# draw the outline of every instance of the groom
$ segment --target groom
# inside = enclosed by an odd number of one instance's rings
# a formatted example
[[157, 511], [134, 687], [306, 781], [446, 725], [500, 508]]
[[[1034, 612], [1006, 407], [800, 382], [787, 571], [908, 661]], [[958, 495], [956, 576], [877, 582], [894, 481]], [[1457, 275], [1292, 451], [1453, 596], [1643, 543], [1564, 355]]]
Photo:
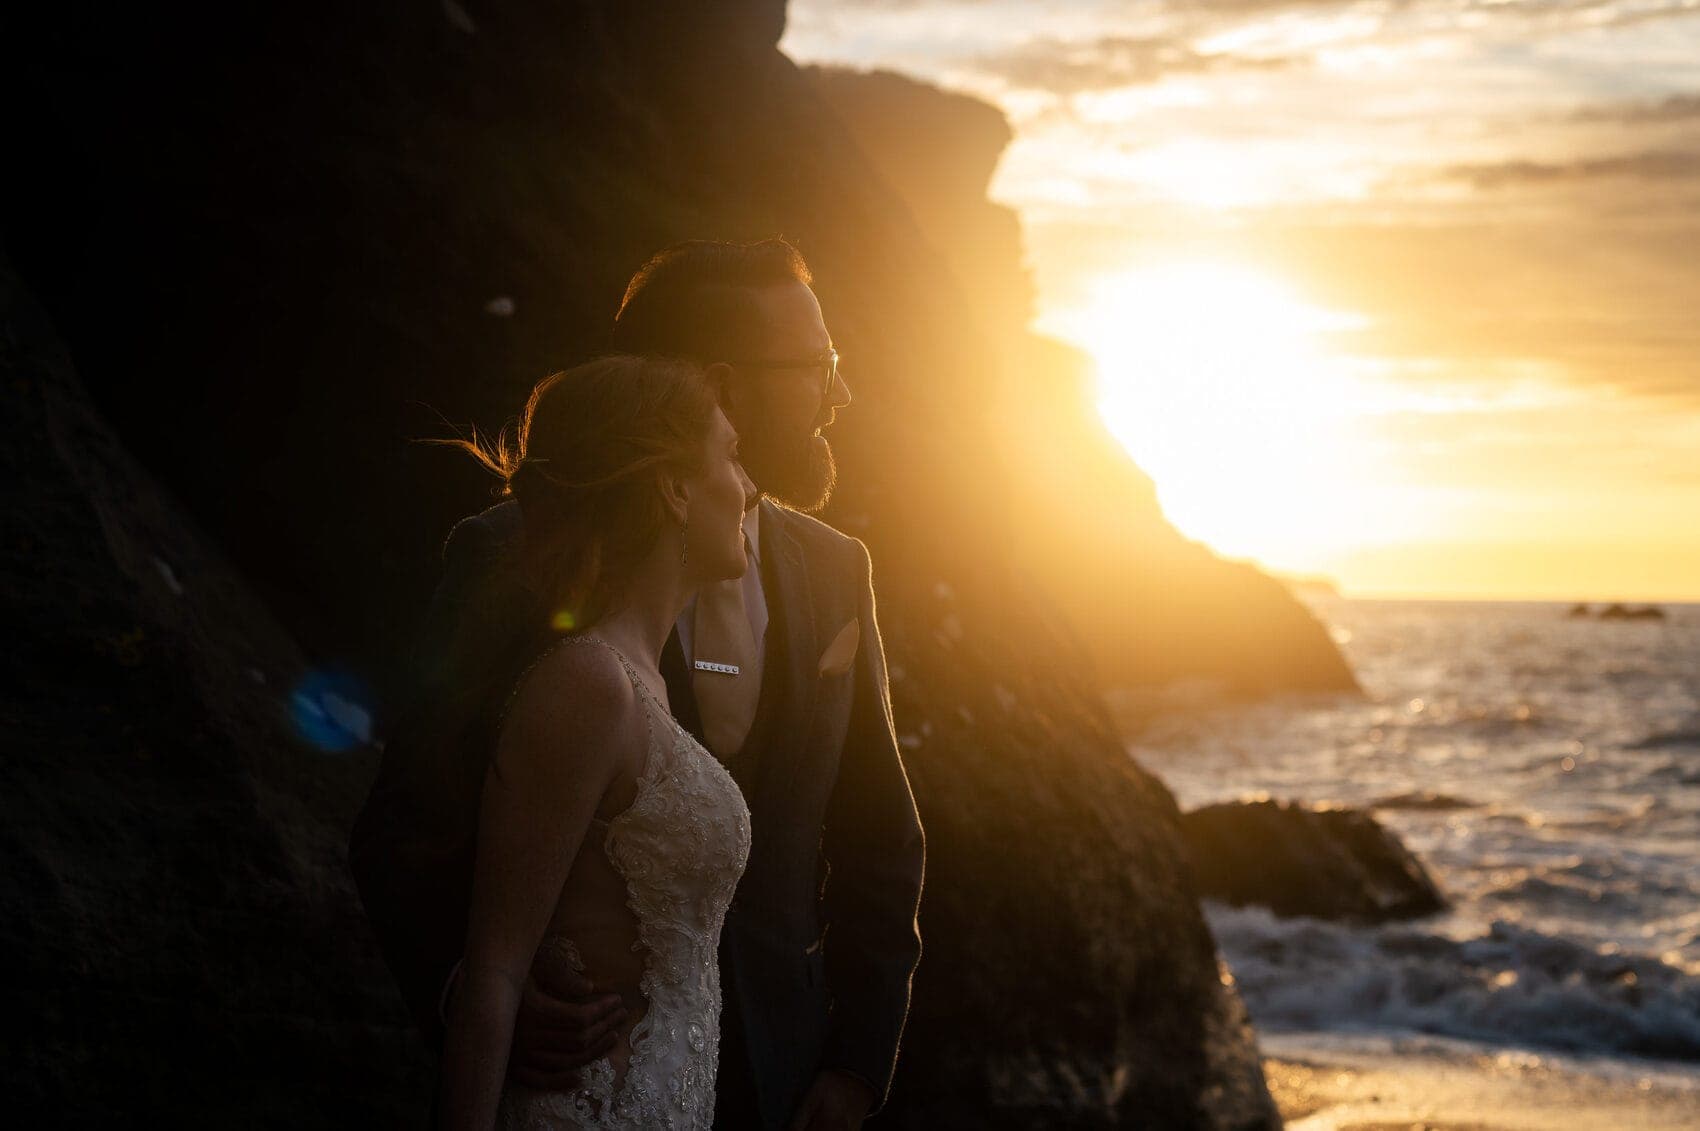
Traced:
[[[706, 587], [684, 613], [662, 657], [672, 711], [732, 771], [750, 807], [753, 833], [749, 862], [725, 922], [720, 953], [724, 1005], [715, 1127], [810, 1131], [853, 1128], [883, 1102], [892, 1076], [920, 946], [915, 917], [922, 879], [923, 837], [895, 741], [867, 552], [861, 543], [801, 513], [823, 506], [836, 478], [831, 450], [821, 431], [850, 400], [803, 259], [789, 244], [775, 239], [748, 245], [693, 240], [658, 253], [633, 276], [615, 321], [612, 345], [621, 352], [686, 356], [702, 362], [740, 439], [741, 459], [765, 498], [745, 518], [748, 570], [742, 579]], [[393, 741], [351, 841], [351, 865], [386, 956], [416, 1012], [432, 1029], [452, 987], [465, 929], [465, 897], [477, 803], [488, 746], [471, 741], [430, 747], [434, 711], [469, 698], [538, 612], [517, 580], [518, 511], [506, 502], [458, 523], [445, 548], [445, 574], [428, 617], [426, 708], [415, 713], [414, 736]], [[623, 1016], [618, 998], [583, 983], [526, 987], [511, 1062], [513, 1075], [534, 1087], [572, 1087], [577, 1068], [603, 1054]]]

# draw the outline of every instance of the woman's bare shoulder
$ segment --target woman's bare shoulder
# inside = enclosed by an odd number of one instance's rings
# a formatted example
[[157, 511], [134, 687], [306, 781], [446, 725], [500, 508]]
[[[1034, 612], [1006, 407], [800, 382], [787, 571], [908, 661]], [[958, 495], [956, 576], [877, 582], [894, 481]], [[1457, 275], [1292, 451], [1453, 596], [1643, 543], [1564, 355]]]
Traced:
[[632, 680], [619, 656], [611, 648], [589, 640], [564, 640], [550, 649], [521, 677], [505, 716], [497, 755], [503, 768], [553, 778], [563, 774], [576, 778], [591, 774], [606, 778], [640, 754], [648, 731]]

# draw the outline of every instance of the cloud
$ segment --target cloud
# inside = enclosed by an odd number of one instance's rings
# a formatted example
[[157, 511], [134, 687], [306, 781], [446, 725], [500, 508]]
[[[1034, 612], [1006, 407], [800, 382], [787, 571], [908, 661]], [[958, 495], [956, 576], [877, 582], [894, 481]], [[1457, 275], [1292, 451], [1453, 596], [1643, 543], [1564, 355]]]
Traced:
[[[1341, 8], [1357, 6], [1361, 0], [1167, 0], [1163, 7], [1173, 12], [1236, 16], [1284, 10]], [[1412, 0], [1395, 0], [1387, 6], [1395, 8], [1407, 6]]]
[[1572, 120], [1580, 122], [1598, 122], [1629, 125], [1658, 124], [1686, 121], [1700, 118], [1700, 92], [1671, 95], [1661, 100], [1613, 103], [1584, 108], [1572, 115]]
[[980, 56], [973, 61], [977, 68], [1001, 78], [1018, 87], [1068, 94], [1150, 84], [1172, 75], [1216, 73], [1233, 70], [1267, 70], [1288, 68], [1302, 61], [1292, 57], [1200, 52], [1181, 37], [1112, 35], [1081, 41], [1038, 38], [1006, 51]]
[[1167, 0], [1161, 6], [1169, 12], [1228, 17], [1258, 16], [1266, 13], [1288, 11], [1324, 11], [1351, 8], [1376, 11], [1386, 15], [1428, 12], [1455, 20], [1464, 14], [1542, 22], [1583, 20], [1590, 26], [1619, 26], [1694, 15], [1698, 12], [1693, 0], [1464, 0], [1388, 0], [1367, 4], [1360, 0]]
[[1648, 151], [1637, 153], [1564, 162], [1520, 160], [1493, 163], [1452, 165], [1441, 171], [1440, 179], [1464, 182], [1479, 190], [1486, 191], [1524, 186], [1579, 182], [1607, 178], [1621, 178], [1648, 181], [1666, 181], [1700, 177], [1700, 152], [1676, 151]]
[[1700, 14], [1700, 8], [1695, 5], [1694, 0], [1668, 0], [1664, 4], [1648, 7], [1620, 3], [1615, 0], [1602, 0], [1590, 7], [1607, 9], [1605, 18], [1594, 21], [1596, 26], [1626, 27], [1676, 18], [1693, 17]]

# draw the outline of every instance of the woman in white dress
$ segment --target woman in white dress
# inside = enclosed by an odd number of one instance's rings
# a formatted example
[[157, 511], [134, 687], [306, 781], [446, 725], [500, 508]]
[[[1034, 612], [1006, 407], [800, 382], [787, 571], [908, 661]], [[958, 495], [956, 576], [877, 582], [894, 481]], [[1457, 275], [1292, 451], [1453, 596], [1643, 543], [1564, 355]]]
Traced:
[[[526, 408], [517, 447], [463, 445], [504, 478], [523, 515], [525, 567], [559, 636], [520, 678], [506, 709], [484, 787], [468, 937], [448, 1019], [439, 1114], [444, 1128], [707, 1128], [712, 1124], [720, 1006], [717, 952], [721, 923], [749, 851], [749, 811], [728, 772], [672, 720], [659, 667], [662, 648], [692, 593], [705, 582], [740, 576], [746, 564], [741, 521], [756, 492], [737, 459], [737, 438], [698, 369], [684, 362], [615, 356], [551, 377], [537, 387]], [[516, 1015], [527, 978], [555, 964], [622, 995], [625, 1013], [608, 1056], [587, 1066], [574, 1092], [534, 1092], [505, 1081]]]

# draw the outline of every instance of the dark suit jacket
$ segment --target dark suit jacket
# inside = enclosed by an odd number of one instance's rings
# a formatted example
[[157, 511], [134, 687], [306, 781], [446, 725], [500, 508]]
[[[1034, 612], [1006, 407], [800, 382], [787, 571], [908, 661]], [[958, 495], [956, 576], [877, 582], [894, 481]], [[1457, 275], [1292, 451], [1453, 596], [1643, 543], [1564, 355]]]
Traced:
[[[920, 945], [915, 918], [923, 871], [923, 836], [895, 741], [884, 656], [877, 629], [869, 558], [862, 543], [810, 518], [763, 500], [761, 522], [763, 584], [770, 614], [760, 701], [749, 741], [728, 764], [753, 814], [751, 856], [724, 927], [721, 954], [723, 989], [747, 1047], [722, 1049], [723, 1057], [747, 1055], [765, 1126], [782, 1128], [819, 1068], [840, 1068], [863, 1078], [883, 1097], [890, 1084]], [[519, 577], [519, 510], [509, 502], [458, 523], [445, 548], [445, 574], [428, 617], [419, 703], [388, 745], [377, 782], [353, 832], [350, 863], [387, 959], [426, 1032], [440, 1034], [438, 996], [463, 949], [478, 800], [501, 705], [522, 668], [548, 641], [541, 611]], [[701, 729], [679, 645], [672, 639], [662, 660], [674, 712], [688, 729]], [[860, 621], [861, 646], [847, 671], [821, 672], [822, 653], [852, 618]]]

